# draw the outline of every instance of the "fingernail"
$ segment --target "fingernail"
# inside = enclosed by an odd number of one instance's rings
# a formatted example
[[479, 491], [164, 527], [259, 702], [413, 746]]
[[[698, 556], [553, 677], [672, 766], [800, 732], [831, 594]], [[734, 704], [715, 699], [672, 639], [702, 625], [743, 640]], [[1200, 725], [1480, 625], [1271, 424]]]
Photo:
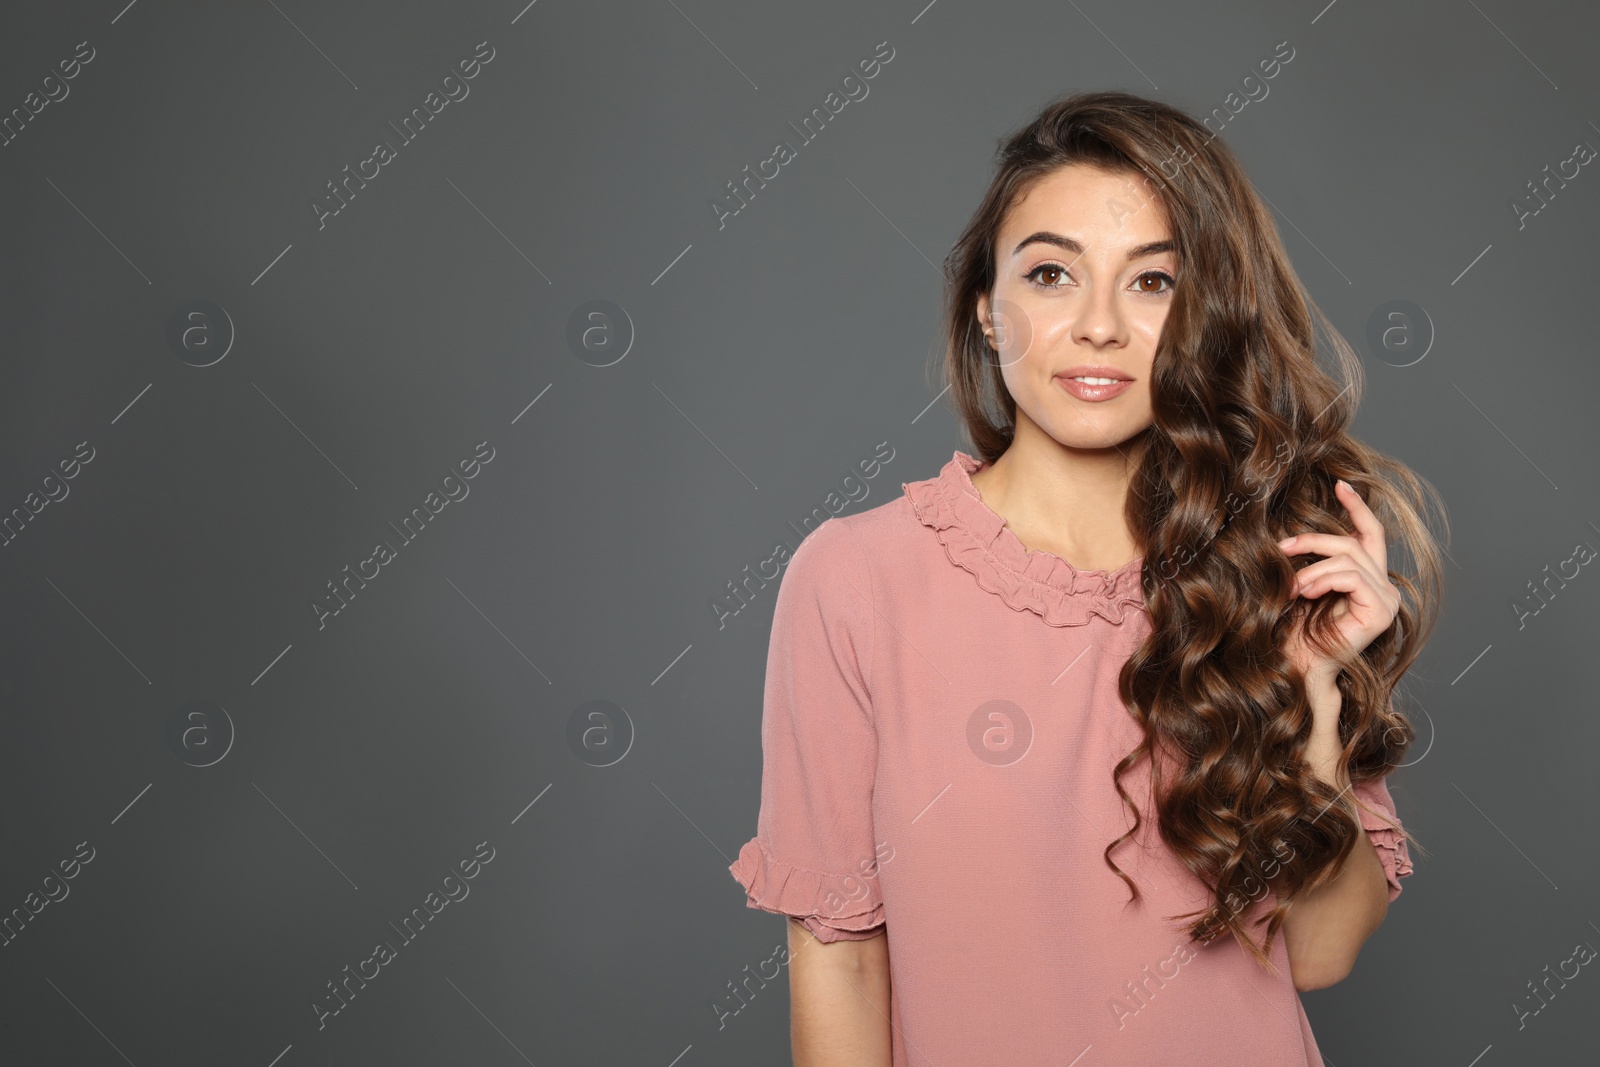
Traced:
[[1335, 484], [1348, 490], [1351, 488], [1347, 482], [1340, 478]]
[[1286, 548], [1292, 544], [1295, 540], [1295, 537], [1291, 536], [1280, 541], [1279, 544], [1280, 548]]

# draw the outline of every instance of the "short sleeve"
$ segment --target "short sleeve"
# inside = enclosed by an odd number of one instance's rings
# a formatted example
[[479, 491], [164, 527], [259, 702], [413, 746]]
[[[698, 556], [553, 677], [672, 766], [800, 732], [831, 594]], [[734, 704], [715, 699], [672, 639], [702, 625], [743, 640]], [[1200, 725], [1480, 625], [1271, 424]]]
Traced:
[[1391, 903], [1403, 890], [1399, 879], [1411, 874], [1413, 869], [1406, 840], [1385, 777], [1356, 783], [1352, 788], [1352, 793], [1359, 802], [1358, 811], [1361, 825], [1371, 840], [1384, 869], [1388, 886], [1388, 898]]
[[747, 892], [747, 906], [797, 918], [821, 941], [860, 940], [873, 936], [885, 923], [871, 813], [878, 741], [867, 683], [870, 671], [874, 614], [872, 578], [853, 532], [838, 519], [829, 519], [806, 537], [791, 556], [776, 597], [766, 668], [761, 732], [763, 763], [757, 831], [728, 869]]

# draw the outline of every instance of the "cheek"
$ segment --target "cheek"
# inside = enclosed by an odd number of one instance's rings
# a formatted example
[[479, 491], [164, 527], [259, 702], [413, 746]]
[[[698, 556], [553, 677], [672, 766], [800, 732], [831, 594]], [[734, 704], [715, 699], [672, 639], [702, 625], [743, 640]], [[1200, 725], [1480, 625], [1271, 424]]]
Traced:
[[1035, 314], [1025, 295], [1016, 293], [1013, 287], [1002, 285], [997, 287], [992, 299], [989, 311], [995, 348], [988, 350], [987, 360], [1000, 365], [1008, 380], [1012, 369], [1036, 349], [1034, 324]]
[[1140, 379], [1132, 392], [1136, 393], [1135, 406], [1142, 421], [1151, 421], [1153, 413], [1150, 384], [1147, 376]]
[[1059, 298], [1053, 301], [1040, 301], [1028, 308], [1030, 321], [1038, 346], [1058, 345], [1064, 342], [1070, 342], [1074, 316], [1066, 301]]
[[1004, 361], [1002, 365], [1002, 377], [1008, 392], [1013, 398], [1026, 402], [1035, 386], [1038, 375], [1035, 368], [1038, 358], [1036, 354], [1018, 359], [1003, 353], [1000, 358]]
[[1170, 302], [1159, 307], [1146, 310], [1143, 314], [1134, 316], [1132, 320], [1133, 329], [1143, 342], [1148, 351], [1152, 354], [1161, 335], [1170, 310]]

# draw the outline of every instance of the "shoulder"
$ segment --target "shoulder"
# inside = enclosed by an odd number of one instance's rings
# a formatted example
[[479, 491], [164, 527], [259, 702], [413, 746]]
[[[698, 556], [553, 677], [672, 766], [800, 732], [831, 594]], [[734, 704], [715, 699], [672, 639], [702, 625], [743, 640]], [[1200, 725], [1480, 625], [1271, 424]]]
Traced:
[[[799, 585], [818, 579], [849, 575], [853, 582], [868, 582], [876, 595], [868, 594], [866, 584], [859, 587], [870, 603], [893, 601], [897, 594], [923, 587], [947, 556], [939, 538], [930, 536], [929, 526], [949, 525], [953, 519], [949, 497], [953, 481], [977, 463], [958, 451], [944, 467], [923, 478], [899, 482], [899, 492], [888, 497], [889, 485], [884, 485], [885, 496], [876, 503], [847, 514], [832, 515], [810, 530], [784, 562], [785, 583]], [[867, 504], [867, 497], [857, 501], [858, 506]]]
[[865, 574], [878, 574], [876, 563], [903, 553], [915, 542], [921, 526], [907, 496], [903, 493], [894, 498], [862, 511], [831, 517], [807, 534], [793, 554], [791, 566], [806, 559], [810, 569], [843, 570]]
[[864, 510], [830, 517], [808, 533], [790, 555], [784, 569], [780, 592], [840, 608], [846, 603], [871, 615], [871, 605], [878, 603], [895, 572], [886, 568], [890, 562], [907, 557], [913, 545], [920, 525], [908, 500], [903, 494]]

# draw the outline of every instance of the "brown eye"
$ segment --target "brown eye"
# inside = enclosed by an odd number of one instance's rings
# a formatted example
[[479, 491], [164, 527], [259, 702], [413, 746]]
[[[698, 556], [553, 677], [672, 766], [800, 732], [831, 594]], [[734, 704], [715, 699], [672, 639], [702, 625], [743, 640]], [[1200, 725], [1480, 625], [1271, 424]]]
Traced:
[[[1042, 264], [1023, 276], [1029, 280], [1046, 287], [1057, 287], [1065, 272], [1063, 267], [1053, 264]], [[1051, 281], [1041, 281], [1041, 276], [1047, 272], [1053, 276]]]
[[[1139, 276], [1135, 281], [1141, 285], [1139, 292], [1156, 295], [1169, 290], [1175, 286], [1175, 279], [1169, 274], [1163, 271], [1147, 271]], [[1153, 282], [1158, 284], [1165, 281], [1170, 287], [1166, 290], [1159, 288], [1146, 288], [1142, 286], [1146, 282]]]

